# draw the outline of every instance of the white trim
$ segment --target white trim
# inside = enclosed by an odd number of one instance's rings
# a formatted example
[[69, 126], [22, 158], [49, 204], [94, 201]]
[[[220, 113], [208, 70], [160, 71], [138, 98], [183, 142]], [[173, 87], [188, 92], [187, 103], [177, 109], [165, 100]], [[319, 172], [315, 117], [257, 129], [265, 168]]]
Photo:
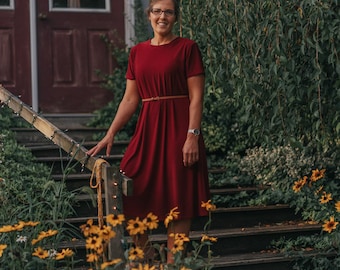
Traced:
[[85, 8], [53, 8], [53, 0], [49, 0], [49, 11], [52, 12], [82, 12], [101, 13], [108, 13], [111, 11], [110, 0], [105, 0], [105, 9], [101, 9]]
[[31, 82], [32, 104], [32, 109], [38, 112], [39, 105], [38, 102], [39, 102], [38, 95], [38, 79], [37, 46], [37, 35], [36, 14], [36, 1], [34, 0], [30, 0], [30, 40], [31, 62]]
[[10, 0], [10, 2], [8, 6], [0, 6], [0, 10], [14, 10], [14, 0]]
[[134, 44], [133, 40], [135, 37], [135, 31], [134, 27], [135, 21], [134, 2], [133, 0], [125, 0], [124, 3], [125, 23], [125, 42], [128, 47], [132, 47]]

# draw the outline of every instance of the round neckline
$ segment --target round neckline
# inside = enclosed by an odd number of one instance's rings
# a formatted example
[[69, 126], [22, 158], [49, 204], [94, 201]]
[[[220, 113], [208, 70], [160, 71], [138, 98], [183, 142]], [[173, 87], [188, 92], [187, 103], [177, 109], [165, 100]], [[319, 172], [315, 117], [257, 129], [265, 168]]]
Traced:
[[149, 45], [153, 47], [162, 47], [171, 45], [175, 40], [179, 39], [179, 36], [176, 36], [175, 38], [168, 43], [159, 45], [156, 45], [152, 44], [151, 39], [152, 41], [152, 37], [149, 41]]

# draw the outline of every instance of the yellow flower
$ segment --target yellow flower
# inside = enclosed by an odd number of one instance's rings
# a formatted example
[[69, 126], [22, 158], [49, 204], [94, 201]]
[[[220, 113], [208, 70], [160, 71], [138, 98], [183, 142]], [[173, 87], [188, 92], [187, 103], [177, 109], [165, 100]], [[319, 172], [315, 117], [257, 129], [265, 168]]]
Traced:
[[15, 231], [15, 227], [14, 227], [11, 225], [4, 225], [4, 226], [0, 228], [0, 233], [5, 233]]
[[171, 249], [171, 253], [175, 254], [176, 253], [184, 250], [184, 245], [179, 242], [174, 242], [173, 247]]
[[32, 255], [40, 258], [40, 259], [44, 259], [48, 257], [49, 257], [48, 251], [46, 250], [44, 250], [40, 247], [36, 248], [35, 248], [33, 253], [32, 254]]
[[325, 221], [322, 227], [323, 227], [323, 230], [329, 233], [330, 233], [334, 230], [335, 230], [339, 222], [337, 222], [335, 221], [333, 216], [331, 216], [329, 221]]
[[323, 194], [320, 199], [321, 200], [319, 200], [321, 204], [323, 204], [327, 203], [332, 200], [331, 194], [330, 193], [328, 194], [325, 192], [323, 192]]
[[337, 201], [335, 204], [336, 211], [339, 212], [340, 212], [340, 201]]
[[137, 247], [135, 248], [131, 247], [129, 251], [129, 255], [128, 259], [132, 261], [140, 259], [143, 259], [144, 257], [144, 252], [141, 248]]
[[38, 225], [39, 224], [41, 223], [39, 222], [27, 221], [29, 222], [25, 222], [25, 226], [29, 226], [34, 227]]
[[176, 207], [172, 209], [171, 208], [170, 212], [166, 218], [165, 217], [164, 224], [166, 228], [168, 228], [170, 221], [171, 223], [174, 219], [178, 219], [180, 212], [176, 211], [177, 209], [178, 211], [178, 207]]
[[3, 253], [3, 252], [7, 247], [7, 245], [5, 244], [0, 244], [0, 257], [2, 257]]
[[40, 232], [37, 238], [32, 240], [31, 242], [33, 246], [34, 245], [45, 238], [52, 236], [57, 234], [59, 232], [56, 230], [47, 230], [49, 231], [44, 231]]
[[120, 259], [116, 259], [108, 262], [105, 262], [101, 264], [101, 270], [104, 270], [106, 267], [118, 264], [119, 263], [123, 260]]
[[100, 228], [99, 235], [103, 240], [108, 240], [114, 237], [115, 237], [116, 233], [114, 232], [110, 226], [105, 226], [105, 224], [101, 230]]
[[152, 213], [149, 213], [146, 218], [143, 219], [143, 222], [149, 230], [152, 230], [157, 228], [158, 227], [158, 223], [159, 221], [157, 216]]
[[58, 260], [64, 259], [66, 257], [72, 257], [74, 253], [71, 249], [67, 248], [68, 249], [61, 249], [63, 250], [59, 253], [57, 253], [55, 259]]
[[86, 249], [90, 249], [95, 250], [101, 247], [102, 243], [102, 238], [94, 236], [90, 237], [89, 236], [86, 240]]
[[301, 179], [298, 179], [300, 180], [294, 182], [294, 184], [293, 189], [295, 193], [299, 192], [302, 188], [307, 182], [307, 176], [305, 176]]
[[323, 169], [321, 170], [315, 169], [317, 170], [312, 170], [312, 174], [310, 178], [311, 181], [314, 182], [315, 182], [320, 179], [324, 177], [325, 175], [325, 171], [327, 170]]
[[[140, 263], [139, 263], [137, 267], [132, 267], [131, 270], [155, 270], [156, 268], [156, 266], [151, 266], [148, 264], [144, 264], [144, 265]], [[162, 265], [160, 269], [163, 269], [163, 267]]]
[[217, 242], [217, 238], [215, 237], [209, 237], [208, 235], [204, 234], [202, 234], [201, 242]]
[[85, 237], [87, 237], [94, 234], [98, 234], [100, 229], [97, 225], [93, 225], [93, 219], [89, 219], [86, 224], [81, 225], [80, 228]]
[[181, 245], [183, 246], [185, 242], [190, 242], [190, 239], [185, 235], [187, 234], [181, 233], [171, 233], [169, 236], [174, 238], [174, 243], [179, 244], [177, 245]]
[[18, 224], [13, 225], [14, 230], [17, 231], [22, 231], [22, 230], [25, 226], [25, 222], [21, 221], [19, 221]]
[[113, 214], [109, 214], [106, 219], [107, 222], [114, 227], [116, 227], [118, 225], [122, 225], [122, 224], [125, 220], [125, 216], [122, 214], [115, 215]]
[[206, 209], [208, 211], [212, 211], [216, 210], [216, 206], [210, 202], [212, 201], [210, 200], [206, 201], [208, 202], [203, 202], [202, 200], [201, 207]]
[[138, 217], [134, 220], [135, 219], [130, 219], [126, 228], [131, 236], [134, 235], [140, 234], [144, 234], [147, 228], [145, 224], [141, 221], [140, 222], [139, 217]]
[[86, 255], [87, 259], [87, 262], [97, 262], [99, 259], [99, 255], [98, 255], [94, 253], [91, 253]]

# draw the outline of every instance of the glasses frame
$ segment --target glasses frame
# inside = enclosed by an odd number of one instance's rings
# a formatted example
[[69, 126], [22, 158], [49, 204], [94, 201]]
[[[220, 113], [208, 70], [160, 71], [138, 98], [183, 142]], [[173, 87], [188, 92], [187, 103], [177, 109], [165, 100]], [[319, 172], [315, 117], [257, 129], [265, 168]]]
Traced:
[[175, 16], [175, 11], [171, 9], [163, 10], [156, 8], [152, 8], [150, 11], [153, 15], [159, 17], [164, 13], [165, 16], [167, 17], [171, 17]]

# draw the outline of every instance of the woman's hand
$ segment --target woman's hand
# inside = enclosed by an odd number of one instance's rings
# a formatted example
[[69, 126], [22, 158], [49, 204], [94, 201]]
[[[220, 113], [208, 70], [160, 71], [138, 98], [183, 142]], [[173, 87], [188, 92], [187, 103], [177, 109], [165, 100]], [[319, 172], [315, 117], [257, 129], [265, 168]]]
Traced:
[[193, 135], [195, 134], [188, 133], [187, 138], [185, 142], [182, 150], [183, 154], [183, 162], [185, 167], [191, 166], [196, 163], [199, 159], [199, 151], [198, 140], [198, 136]]
[[106, 147], [106, 156], [109, 156], [113, 145], [114, 140], [114, 136], [110, 135], [111, 134], [106, 134], [106, 135], [102, 140], [97, 143], [98, 144], [85, 153], [90, 156], [94, 156], [98, 154], [102, 149]]

